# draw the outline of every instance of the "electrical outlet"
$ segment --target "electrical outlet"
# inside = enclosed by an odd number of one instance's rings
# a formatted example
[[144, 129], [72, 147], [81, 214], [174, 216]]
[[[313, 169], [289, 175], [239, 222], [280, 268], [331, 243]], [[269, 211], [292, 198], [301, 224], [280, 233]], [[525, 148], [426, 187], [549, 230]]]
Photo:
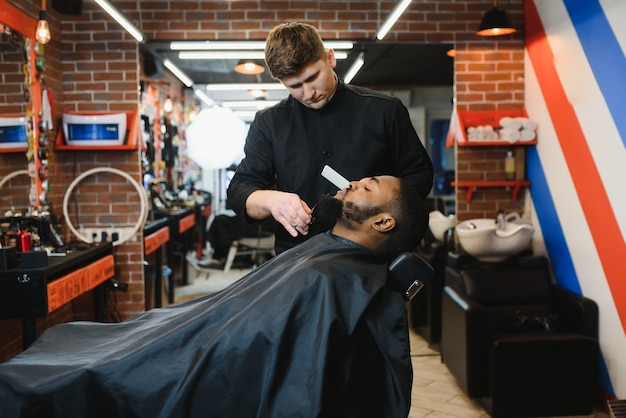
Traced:
[[133, 227], [111, 227], [113, 226], [103, 227], [83, 227], [78, 230], [90, 243], [98, 243], [102, 241], [102, 232], [106, 233], [106, 240], [111, 241], [114, 233], [116, 233], [118, 237], [117, 241], [127, 239], [130, 235], [135, 233]]

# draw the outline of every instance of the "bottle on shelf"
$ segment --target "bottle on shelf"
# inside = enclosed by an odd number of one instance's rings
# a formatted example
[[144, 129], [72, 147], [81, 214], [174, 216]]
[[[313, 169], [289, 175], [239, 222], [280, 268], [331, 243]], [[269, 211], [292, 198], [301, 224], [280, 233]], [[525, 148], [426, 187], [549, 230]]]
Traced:
[[506, 180], [515, 180], [515, 158], [513, 157], [513, 153], [512, 151], [508, 151], [506, 156], [505, 159], [505, 176]]

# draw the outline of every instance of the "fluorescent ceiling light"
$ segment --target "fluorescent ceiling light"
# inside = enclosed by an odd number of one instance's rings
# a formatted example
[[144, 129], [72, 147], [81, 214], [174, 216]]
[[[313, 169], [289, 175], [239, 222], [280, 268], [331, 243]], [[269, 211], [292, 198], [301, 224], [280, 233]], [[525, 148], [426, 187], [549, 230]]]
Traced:
[[174, 64], [168, 59], [164, 59], [164, 65], [184, 84], [188, 87], [190, 87], [193, 85], [193, 81], [181, 70]]
[[235, 59], [237, 60], [242, 59], [264, 59], [264, 51], [183, 51], [179, 53], [179, 58], [182, 59]]
[[396, 22], [400, 16], [402, 14], [412, 1], [413, 0], [402, 0], [394, 9], [387, 19], [379, 29], [376, 35], [376, 38], [381, 41], [391, 28]]
[[210, 106], [214, 106], [216, 105], [214, 101], [203, 91], [198, 88], [194, 90], [194, 94], [203, 101], [206, 105]]
[[254, 118], [257, 112], [256, 110], [249, 111], [247, 110], [234, 110], [233, 112], [236, 116], [245, 121], [252, 121]]
[[349, 68], [344, 77], [344, 81], [345, 83], [349, 83], [354, 77], [357, 74], [360, 69], [364, 64], [364, 52], [361, 52], [355, 61], [350, 68]]
[[272, 90], [285, 90], [287, 89], [280, 83], [226, 83], [224, 84], [207, 84], [205, 88], [209, 91], [245, 91], [253, 89]]
[[[245, 59], [265, 59], [264, 51], [260, 50], [223, 50], [203, 51], [196, 50], [192, 51], [183, 51], [179, 52], [179, 59], [207, 60], [212, 59], [218, 60], [221, 59], [232, 59], [236, 60]], [[335, 51], [335, 55], [336, 59], [347, 59], [347, 52], [341, 51]]]
[[272, 106], [278, 103], [280, 101], [260, 100], [250, 100], [246, 101], [224, 101], [220, 106], [227, 108], [254, 108], [261, 109]]
[[106, 0], [94, 0], [103, 9], [127, 31], [134, 38], [139, 42], [141, 42], [144, 40], [144, 36], [140, 30], [135, 26], [114, 7], [111, 3]]
[[[175, 41], [170, 43], [170, 50], [200, 50], [204, 51], [215, 50], [265, 50], [265, 41]], [[347, 41], [324, 41], [325, 48], [340, 49], [353, 49], [353, 42]]]

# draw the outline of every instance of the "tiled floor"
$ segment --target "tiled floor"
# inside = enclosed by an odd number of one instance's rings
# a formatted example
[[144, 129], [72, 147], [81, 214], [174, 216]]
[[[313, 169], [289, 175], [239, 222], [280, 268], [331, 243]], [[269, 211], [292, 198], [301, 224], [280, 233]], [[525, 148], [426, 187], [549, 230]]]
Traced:
[[[412, 403], [409, 418], [450, 418], [454, 417], [465, 418], [490, 417], [481, 406], [467, 397], [457, 384], [453, 376], [451, 376], [446, 367], [441, 361], [439, 353], [429, 348], [427, 342], [416, 333], [411, 330], [411, 352], [413, 363], [414, 375], [412, 395]], [[609, 415], [603, 412], [598, 412], [591, 415], [579, 416], [575, 418], [609, 418]]]
[[412, 402], [409, 418], [420, 418], [424, 417], [433, 418], [456, 417], [467, 418], [490, 417], [477, 403], [467, 398], [459, 387], [442, 362], [438, 352], [429, 348], [427, 342], [411, 330], [411, 351], [414, 377], [413, 381]]
[[[431, 349], [426, 341], [415, 332], [411, 331], [411, 350], [414, 377], [412, 395], [412, 403], [409, 418], [467, 418], [490, 417], [483, 408], [465, 395], [442, 362], [438, 351]], [[194, 269], [190, 269], [190, 285], [176, 289], [176, 301], [180, 302], [204, 294], [216, 291], [235, 281], [250, 271], [233, 269], [229, 274], [225, 274], [219, 270], [210, 270], [208, 277], [201, 270], [193, 274]], [[608, 414], [601, 412], [587, 416], [580, 416], [575, 418], [609, 418]]]

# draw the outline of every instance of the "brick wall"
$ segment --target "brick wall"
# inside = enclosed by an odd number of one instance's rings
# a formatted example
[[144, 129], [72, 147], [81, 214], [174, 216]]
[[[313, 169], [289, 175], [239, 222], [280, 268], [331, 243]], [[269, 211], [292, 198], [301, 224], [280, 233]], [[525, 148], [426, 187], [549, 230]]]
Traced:
[[[456, 43], [455, 82], [457, 110], [501, 110], [512, 109], [516, 110], [524, 108], [524, 91], [523, 42], [518, 40], [501, 41], [497, 40], [478, 43]], [[456, 147], [456, 181], [479, 181], [504, 180], [504, 157], [513, 147]], [[495, 218], [499, 210], [523, 212], [524, 204], [524, 192], [514, 203], [511, 190], [504, 188], [478, 188], [474, 194], [470, 203], [467, 199], [467, 189], [457, 189], [456, 196], [457, 219], [462, 220], [474, 218]]]
[[[115, 1], [115, 5], [151, 39], [264, 39], [268, 31], [280, 22], [297, 20], [315, 24], [325, 38], [373, 39], [376, 30], [396, 4], [396, 0], [277, 1], [258, 0], [236, 1], [155, 0], [151, 1]], [[484, 12], [492, 6], [491, 0], [414, 0], [384, 41], [454, 43], [457, 51], [455, 84], [458, 109], [523, 108], [522, 52], [523, 46], [523, 0], [500, 1], [500, 7], [508, 12], [519, 32], [495, 41], [482, 39], [474, 33]], [[132, 111], [139, 107], [140, 54], [137, 43], [93, 2], [84, 0], [82, 16], [60, 16], [52, 10], [48, 12], [53, 38], [46, 51], [48, 85], [52, 90], [57, 120], [64, 111]], [[141, 168], [139, 151], [74, 152], [53, 150], [50, 157], [51, 179], [50, 199], [57, 213], [61, 213], [63, 194], [74, 177], [92, 167], [109, 166], [123, 169], [139, 181]], [[98, 175], [82, 184], [76, 223], [105, 219], [131, 222], [136, 212], [136, 200], [128, 185], [108, 175]], [[124, 319], [143, 312], [143, 275], [141, 235], [116, 249], [116, 263], [120, 272], [118, 279], [129, 284], [129, 293], [118, 293], [117, 309]], [[501, 175], [504, 150], [468, 149], [459, 150], [457, 175]], [[495, 213], [499, 207], [510, 204], [509, 194], [489, 191], [476, 193], [471, 204], [464, 203], [464, 192], [457, 193], [460, 219], [471, 213]], [[41, 322], [46, 326], [53, 322], [90, 315], [89, 301], [78, 301], [70, 314], [64, 310]], [[38, 9], [39, 0], [10, 1], [34, 15]], [[0, 332], [14, 332], [15, 321], [0, 321]]]
[[[61, 54], [62, 96], [57, 114], [59, 120], [63, 112], [133, 112], [139, 108], [139, 48], [137, 42], [132, 38], [95, 3], [84, 1], [81, 16], [62, 16], [60, 32], [62, 40], [59, 44]], [[132, 227], [140, 217], [140, 198], [130, 183], [121, 176], [110, 173], [98, 173], [86, 178], [75, 187], [68, 210], [71, 223], [76, 227]], [[51, 198], [59, 212], [67, 188], [76, 177], [87, 170], [98, 167], [112, 167], [123, 171], [141, 184], [140, 152], [138, 148], [130, 151], [55, 151], [51, 172], [55, 182], [51, 185]], [[129, 285], [128, 292], [117, 292], [115, 299], [109, 298], [109, 306], [116, 302], [116, 308], [124, 320], [144, 311], [143, 296], [142, 236], [140, 231], [134, 238], [115, 248], [115, 260], [118, 280]], [[68, 239], [74, 239], [66, 227], [65, 233]], [[83, 315], [87, 315], [91, 307], [87, 307]]]

